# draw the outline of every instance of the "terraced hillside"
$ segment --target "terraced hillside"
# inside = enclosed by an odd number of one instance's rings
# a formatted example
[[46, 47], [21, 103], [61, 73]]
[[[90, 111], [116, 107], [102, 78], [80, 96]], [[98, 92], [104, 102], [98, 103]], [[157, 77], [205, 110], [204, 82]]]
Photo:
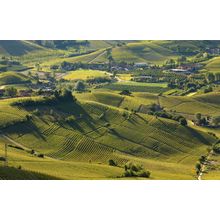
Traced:
[[[6, 125], [2, 125], [2, 139], [14, 145], [20, 146], [20, 149], [10, 149], [13, 153], [8, 152], [12, 158], [15, 151], [19, 155], [10, 160], [12, 164], [21, 165], [23, 169], [35, 172], [41, 172], [46, 175], [54, 176], [58, 178], [86, 178], [86, 172], [89, 178], [116, 178], [123, 172], [122, 168], [127, 161], [135, 161], [140, 163], [151, 170], [153, 179], [175, 178], [176, 179], [193, 179], [195, 176], [193, 168], [199, 156], [205, 152], [207, 147], [211, 145], [214, 140], [212, 136], [188, 127], [185, 127], [174, 121], [144, 114], [138, 113], [133, 113], [120, 107], [125, 98], [119, 95], [112, 94], [97, 93], [99, 94], [91, 94], [88, 100], [82, 99], [84, 95], [78, 97], [79, 101], [75, 103], [66, 102], [50, 106], [38, 104], [38, 109], [42, 114], [34, 116], [33, 112], [36, 108], [31, 106], [23, 108], [16, 112], [16, 107], [10, 105], [10, 103], [16, 101], [1, 101], [1, 105], [10, 112], [14, 111], [14, 115], [22, 120], [8, 118], [1, 114], [1, 122]], [[81, 170], [88, 166], [81, 174], [68, 174], [68, 166], [75, 167], [81, 166]], [[63, 166], [64, 174], [54, 173], [53, 166]], [[114, 167], [108, 166], [108, 162], [111, 158], [118, 163], [119, 167]], [[43, 163], [28, 162], [21, 157], [30, 157], [37, 162], [39, 159]], [[93, 167], [97, 167], [98, 171], [90, 176], [88, 172], [94, 173]], [[166, 172], [161, 172], [162, 166], [166, 166]], [[103, 102], [109, 99], [113, 101], [107, 104]], [[32, 115], [31, 119], [27, 119], [26, 115]], [[17, 126], [12, 126], [14, 122]], [[35, 153], [30, 154], [31, 150]], [[43, 154], [44, 158], [39, 157]], [[178, 173], [173, 172], [177, 169]]]
[[[220, 176], [219, 159], [218, 154], [212, 154], [213, 147], [220, 136], [218, 120], [220, 113], [220, 89], [219, 82], [218, 49], [220, 45], [220, 41], [173, 41], [164, 40], [160, 41], [144, 40], [130, 41], [122, 40], [118, 41], [110, 40], [95, 41], [77, 40], [56, 41], [50, 40], [33, 40], [31, 41], [0, 41], [1, 64], [0, 69], [0, 178], [5, 179], [117, 179], [146, 178], [146, 174], [138, 177], [128, 172], [126, 176], [127, 163], [138, 164], [151, 173], [149, 179], [198, 179], [201, 173], [203, 178], [212, 178]], [[200, 171], [196, 173], [198, 163], [208, 151], [210, 166], [207, 172]], [[4, 155], [6, 142], [8, 147], [9, 167], [4, 167]]]

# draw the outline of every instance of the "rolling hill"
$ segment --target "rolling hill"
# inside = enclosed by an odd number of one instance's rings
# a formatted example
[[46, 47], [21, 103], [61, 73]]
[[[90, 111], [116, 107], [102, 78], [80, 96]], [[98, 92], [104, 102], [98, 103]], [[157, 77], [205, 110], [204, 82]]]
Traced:
[[[128, 161], [132, 160], [140, 163], [152, 171], [152, 179], [164, 179], [166, 175], [170, 178], [190, 179], [194, 178], [193, 168], [199, 156], [205, 152], [207, 147], [211, 145], [214, 140], [212, 136], [194, 129], [182, 126], [177, 122], [168, 119], [158, 118], [152, 116], [139, 113], [133, 113], [120, 107], [123, 101], [123, 97], [115, 94], [109, 94], [100, 93], [92, 95], [95, 98], [88, 97], [89, 100], [83, 99], [79, 97], [79, 101], [75, 103], [70, 102], [66, 102], [50, 106], [38, 104], [38, 108], [42, 114], [37, 115], [32, 114], [36, 107], [32, 106], [21, 108], [19, 112], [15, 113], [17, 107], [9, 105], [15, 101], [1, 101], [2, 106], [14, 114], [22, 120], [15, 119], [9, 123], [8, 118], [1, 114], [1, 122], [5, 124], [2, 129], [3, 138], [5, 138], [14, 145], [22, 146], [22, 149], [16, 150], [21, 154], [15, 164], [20, 164], [24, 169], [42, 173], [60, 178], [77, 178], [76, 176], [65, 173], [68, 166], [74, 167], [81, 166], [81, 170], [85, 167], [100, 169], [100, 173], [92, 176], [88, 175], [88, 178], [117, 178], [123, 171], [122, 167]], [[22, 162], [23, 160], [19, 158], [25, 154], [29, 155], [39, 160], [38, 155], [44, 154], [45, 158], [39, 158], [45, 163]], [[60, 173], [55, 175], [54, 171], [48, 168], [54, 166], [63, 166], [64, 174]], [[119, 167], [108, 167], [108, 159], [114, 159], [119, 165]], [[166, 173], [161, 174], [161, 167], [167, 167]], [[78, 178], [88, 172], [89, 168], [79, 174]], [[25, 119], [27, 114], [33, 115], [30, 120]], [[34, 150], [36, 156], [30, 155], [29, 150]], [[178, 174], [173, 175], [174, 169], [178, 169]], [[108, 172], [112, 174], [108, 177], [106, 175]], [[16, 126], [12, 126], [15, 122]], [[47, 169], [43, 168], [47, 165]], [[113, 102], [106, 102], [110, 100]]]
[[28, 41], [10, 40], [11, 41], [5, 40], [1, 40], [0, 43], [0, 55], [5, 56], [19, 56], [24, 55], [31, 52], [35, 52], [40, 50], [44, 50], [46, 49], [32, 42]]
[[29, 78], [25, 76], [20, 73], [12, 72], [2, 72], [4, 73], [0, 73], [0, 85], [5, 85], [16, 84], [25, 83], [29, 82]]

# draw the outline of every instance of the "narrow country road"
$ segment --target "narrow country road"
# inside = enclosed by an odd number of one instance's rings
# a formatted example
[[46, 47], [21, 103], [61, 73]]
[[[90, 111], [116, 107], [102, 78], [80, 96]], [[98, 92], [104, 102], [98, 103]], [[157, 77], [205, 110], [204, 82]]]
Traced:
[[[206, 164], [202, 164], [201, 169], [201, 170], [198, 176], [198, 180], [202, 180], [202, 176], [205, 170], [206, 166]], [[208, 155], [207, 157], [207, 161], [208, 161], [213, 153], [213, 150], [211, 150]]]
[[20, 147], [27, 149], [25, 146], [15, 141], [9, 137], [5, 135], [1, 134], [0, 133], [0, 137], [1, 137], [7, 140], [13, 144]]
[[96, 56], [96, 57], [89, 61], [88, 63], [91, 63], [99, 57], [105, 54], [106, 52], [106, 50], [104, 51]]

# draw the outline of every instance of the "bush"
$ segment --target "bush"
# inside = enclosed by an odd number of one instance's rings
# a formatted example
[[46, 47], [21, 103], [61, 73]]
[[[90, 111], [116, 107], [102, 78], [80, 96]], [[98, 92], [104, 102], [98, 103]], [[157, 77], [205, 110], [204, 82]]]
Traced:
[[5, 157], [0, 157], [0, 161], [5, 161]]
[[143, 170], [139, 172], [139, 177], [144, 177], [149, 178], [150, 176], [150, 172], [149, 171], [145, 171]]
[[44, 154], [38, 154], [39, 159], [40, 158], [44, 158]]
[[85, 84], [81, 81], [77, 81], [77, 83], [75, 85], [75, 90], [78, 91], [84, 91], [85, 89]]
[[202, 167], [200, 163], [196, 163], [195, 168], [197, 173], [199, 173], [200, 172]]
[[39, 116], [40, 114], [40, 113], [39, 109], [35, 109], [33, 112], [34, 115]]
[[202, 155], [199, 159], [199, 161], [202, 165], [207, 159], [207, 156]]
[[213, 151], [218, 154], [220, 153], [220, 145], [214, 145], [213, 147]]
[[142, 165], [131, 163], [133, 162], [129, 162], [126, 164], [125, 165], [124, 170], [125, 168], [124, 175], [126, 177], [144, 177], [149, 178], [150, 176], [150, 172], [145, 170], [144, 169]]
[[186, 126], [187, 126], [187, 122], [185, 118], [181, 118], [179, 121], [181, 125]]
[[126, 89], [122, 91], [118, 94], [123, 95], [130, 96], [132, 93], [128, 90]]
[[116, 162], [112, 159], [111, 158], [108, 162], [110, 166], [117, 166], [117, 162]]

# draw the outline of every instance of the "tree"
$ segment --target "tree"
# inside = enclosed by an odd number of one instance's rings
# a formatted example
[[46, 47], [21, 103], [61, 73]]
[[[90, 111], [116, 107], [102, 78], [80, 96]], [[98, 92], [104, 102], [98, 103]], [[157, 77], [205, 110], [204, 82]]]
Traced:
[[206, 74], [206, 78], [209, 84], [210, 83], [211, 83], [215, 81], [215, 77], [213, 73], [208, 73]]
[[198, 121], [200, 121], [202, 116], [201, 113], [196, 113], [196, 115], [195, 116]]
[[187, 126], [187, 120], [185, 118], [181, 118], [179, 121], [181, 125], [186, 126]]
[[63, 89], [62, 93], [61, 98], [65, 100], [73, 100], [76, 98], [72, 95], [72, 91], [71, 91], [67, 89]]
[[110, 159], [108, 162], [110, 166], [117, 166], [117, 164], [114, 160]]
[[130, 96], [132, 93], [128, 90], [124, 90], [119, 93], [121, 95], [125, 95]]
[[209, 87], [204, 89], [204, 93], [212, 92], [213, 90], [213, 89], [210, 85]]
[[215, 127], [216, 126], [220, 125], [220, 116], [215, 116], [217, 117], [213, 117], [212, 119], [212, 123]]
[[196, 163], [195, 167], [197, 175], [198, 175], [202, 168], [201, 164], [200, 163]]
[[77, 83], [75, 85], [75, 90], [78, 91], [84, 91], [85, 89], [85, 84], [81, 81], [77, 81]]
[[150, 176], [150, 172], [145, 170], [142, 165], [131, 163], [133, 162], [128, 162], [127, 164], [126, 162], [124, 169], [125, 169], [124, 174], [125, 177], [144, 177], [149, 178]]
[[4, 95], [10, 97], [15, 97], [17, 94], [17, 89], [13, 87], [10, 87], [6, 89]]

